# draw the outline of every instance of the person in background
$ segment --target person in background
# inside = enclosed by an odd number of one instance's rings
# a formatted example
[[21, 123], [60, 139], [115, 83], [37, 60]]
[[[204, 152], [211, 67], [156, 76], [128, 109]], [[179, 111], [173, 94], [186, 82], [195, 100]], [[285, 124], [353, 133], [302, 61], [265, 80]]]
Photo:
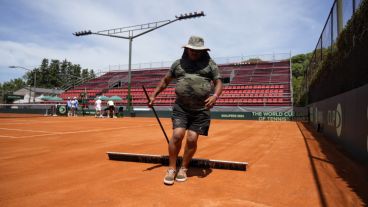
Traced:
[[71, 116], [77, 116], [77, 112], [78, 106], [79, 105], [78, 102], [77, 97], [74, 97], [72, 101], [71, 99]]
[[108, 106], [108, 115], [110, 118], [114, 118], [115, 109], [114, 102], [112, 100], [108, 100], [107, 104]]
[[59, 106], [59, 104], [61, 103], [57, 102], [56, 103], [53, 107], [53, 108], [52, 112], [53, 116], [57, 116], [57, 110]]
[[78, 101], [77, 97], [74, 97], [75, 103], [74, 101], [75, 107], [75, 112], [74, 116], [77, 116], [78, 109], [79, 105], [79, 101]]
[[71, 116], [71, 110], [72, 106], [71, 99], [69, 96], [67, 102], [66, 106], [67, 116]]
[[99, 96], [95, 102], [95, 117], [98, 118], [102, 118], [101, 107], [101, 102], [102, 102], [100, 97]]
[[[208, 54], [209, 48], [205, 47], [203, 38], [196, 36], [192, 36], [189, 40], [188, 44], [184, 46], [184, 51], [181, 59], [175, 61], [167, 73], [162, 79], [150, 97], [149, 106], [153, 106], [155, 99], [169, 84], [172, 80], [176, 79], [176, 84], [175, 88], [176, 98], [172, 113], [173, 133], [168, 145], [169, 157], [169, 166], [164, 179], [164, 183], [171, 186], [175, 181], [182, 182], [187, 180], [187, 172], [190, 161], [196, 152], [198, 139], [199, 135], [207, 136], [210, 125], [210, 110], [215, 104], [222, 91], [222, 83], [218, 67]], [[183, 137], [187, 134], [185, 148], [182, 162], [177, 175], [176, 172], [177, 168], [176, 164], [178, 155], [181, 149]], [[214, 89], [212, 88], [213, 83]]]

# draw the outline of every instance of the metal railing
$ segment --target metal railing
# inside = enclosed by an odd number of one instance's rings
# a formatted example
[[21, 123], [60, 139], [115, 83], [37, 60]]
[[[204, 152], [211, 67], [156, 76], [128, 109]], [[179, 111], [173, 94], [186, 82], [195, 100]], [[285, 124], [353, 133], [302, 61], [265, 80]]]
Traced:
[[[279, 53], [265, 54], [253, 55], [239, 56], [221, 57], [217, 57], [213, 58], [216, 63], [219, 64], [242, 64], [247, 61], [250, 60], [254, 60], [258, 59], [262, 61], [272, 61], [289, 60], [291, 56], [289, 51], [289, 53]], [[159, 68], [169, 68], [172, 64], [175, 61], [163, 61], [159, 62], [152, 62], [142, 63], [132, 64], [131, 67], [132, 70], [141, 70], [143, 69], [148, 70], [153, 69], [151, 70], [156, 70]], [[127, 71], [128, 69], [128, 64], [121, 64], [117, 65], [110, 65], [104, 70], [109, 72], [118, 71]]]

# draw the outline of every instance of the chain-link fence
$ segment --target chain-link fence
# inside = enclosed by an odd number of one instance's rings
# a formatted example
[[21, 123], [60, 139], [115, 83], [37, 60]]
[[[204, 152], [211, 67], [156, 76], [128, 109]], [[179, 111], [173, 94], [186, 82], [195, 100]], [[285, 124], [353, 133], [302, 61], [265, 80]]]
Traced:
[[299, 93], [301, 98], [305, 98], [311, 84], [315, 78], [317, 78], [319, 70], [321, 69], [322, 63], [326, 58], [326, 56], [336, 49], [336, 42], [337, 38], [352, 16], [360, 5], [363, 0], [335, 0], [333, 4], [328, 17], [324, 26], [321, 34], [319, 38], [308, 67], [306, 70], [303, 85]]

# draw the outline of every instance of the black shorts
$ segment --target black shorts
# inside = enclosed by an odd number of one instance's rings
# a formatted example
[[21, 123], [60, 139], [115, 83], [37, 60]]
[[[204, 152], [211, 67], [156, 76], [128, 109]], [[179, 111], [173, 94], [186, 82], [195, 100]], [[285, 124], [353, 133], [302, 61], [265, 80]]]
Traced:
[[172, 115], [172, 119], [173, 129], [178, 128], [183, 128], [191, 130], [201, 135], [207, 136], [210, 124], [210, 112], [209, 110], [199, 111], [189, 111], [184, 109], [179, 105], [174, 103]]

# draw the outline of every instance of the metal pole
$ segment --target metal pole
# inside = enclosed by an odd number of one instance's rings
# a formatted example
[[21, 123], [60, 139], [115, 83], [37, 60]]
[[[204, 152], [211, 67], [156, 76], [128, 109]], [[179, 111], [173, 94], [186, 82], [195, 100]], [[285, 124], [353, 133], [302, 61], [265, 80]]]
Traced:
[[331, 26], [330, 24], [331, 28], [330, 26], [331, 33], [330, 38], [331, 38], [330, 45], [331, 43], [330, 48], [330, 52], [334, 51], [333, 50], [333, 48], [334, 38], [333, 40], [334, 34], [334, 12], [329, 13], [331, 14]]
[[31, 85], [28, 85], [29, 89], [29, 98], [28, 103], [31, 103]]
[[128, 89], [127, 106], [127, 110], [129, 114], [132, 114], [131, 107], [132, 105], [131, 100], [132, 102], [131, 91], [131, 66], [132, 50], [132, 44], [133, 38], [129, 38], [129, 57], [128, 74]]
[[353, 7], [352, 5], [353, 9], [352, 7], [353, 11], [353, 15], [355, 13], [356, 9], [356, 1], [354, 0], [352, 1]]
[[36, 89], [36, 73], [37, 75], [36, 70], [34, 70], [34, 92], [33, 90], [34, 95], [33, 99], [33, 103], [35, 103]]
[[342, 0], [338, 0], [336, 1], [337, 11], [337, 24], [338, 34], [340, 34], [342, 32], [343, 28], [343, 4]]
[[[161, 128], [162, 132], [163, 132], [167, 142], [167, 144], [169, 144], [169, 140], [167, 135], [163, 127], [161, 122], [155, 109], [153, 105], [152, 107], [151, 107], [158, 122]], [[143, 90], [146, 96], [148, 103], [150, 100], [149, 96], [144, 86], [143, 84], [142, 86]]]

